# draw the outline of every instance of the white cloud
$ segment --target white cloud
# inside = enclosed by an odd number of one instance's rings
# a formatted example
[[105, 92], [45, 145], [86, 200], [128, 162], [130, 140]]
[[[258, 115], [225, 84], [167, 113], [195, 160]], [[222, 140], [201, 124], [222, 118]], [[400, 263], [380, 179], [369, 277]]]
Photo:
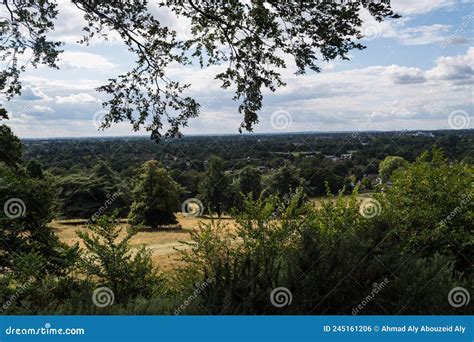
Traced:
[[82, 52], [78, 52], [64, 51], [60, 56], [59, 67], [63, 69], [81, 69], [102, 70], [106, 70], [117, 67], [117, 65], [112, 63], [105, 57], [101, 55], [90, 53]]
[[416, 68], [411, 68], [394, 65], [391, 65], [386, 69], [385, 74], [391, 78], [393, 82], [397, 84], [418, 83], [422, 83], [426, 81], [423, 70]]
[[27, 109], [27, 112], [30, 113], [54, 113], [55, 111], [54, 109], [48, 106], [35, 105]]
[[40, 89], [31, 85], [27, 85], [22, 88], [21, 93], [20, 100], [30, 101], [45, 100], [50, 101], [48, 100], [52, 100]]
[[[88, 26], [84, 16], [84, 12], [79, 9], [69, 0], [58, 0], [58, 16], [55, 22], [55, 29], [47, 35], [49, 38], [71, 44], [77, 44], [78, 41], [82, 39], [84, 35], [83, 28]], [[119, 34], [115, 32], [109, 32], [104, 29], [104, 33], [107, 32], [108, 34], [107, 40], [105, 40], [101, 37], [97, 36], [90, 41], [91, 45], [100, 44], [113, 44], [122, 43]]]
[[76, 94], [72, 94], [67, 96], [56, 96], [55, 99], [56, 103], [61, 104], [67, 104], [88, 103], [94, 103], [99, 102], [96, 98], [89, 94], [85, 93], [80, 93]]
[[460, 2], [456, 0], [396, 0], [391, 2], [392, 6], [396, 13], [404, 15], [409, 15], [422, 14], [434, 11], [439, 9], [452, 7]]
[[434, 23], [430, 25], [421, 25], [419, 26], [413, 25], [415, 17], [412, 16], [395, 19], [388, 19], [378, 23], [373, 16], [366, 10], [362, 10], [361, 15], [363, 22], [361, 30], [364, 36], [363, 40], [368, 41], [372, 41], [381, 38], [396, 39], [401, 45], [425, 45], [437, 43], [443, 43], [443, 45], [454, 44], [466, 44], [470, 39], [467, 35], [467, 29], [472, 21], [473, 15], [466, 16], [457, 27], [450, 25]]
[[466, 54], [457, 56], [449, 57], [442, 57], [438, 58], [436, 62], [436, 66], [431, 70], [426, 73], [432, 79], [459, 80], [472, 79], [474, 75], [474, 47], [470, 47]]
[[435, 24], [428, 26], [420, 26], [407, 28], [399, 30], [397, 37], [403, 45], [423, 45], [435, 43], [440, 42], [446, 39], [447, 34], [450, 30], [450, 26], [446, 25]]
[[[280, 89], [275, 93], [265, 92], [264, 107], [260, 114], [261, 123], [255, 128], [255, 132], [273, 132], [270, 122], [271, 113], [278, 109], [284, 109], [291, 113], [293, 121], [291, 131], [321, 130], [382, 129], [402, 129], [443, 128], [447, 127], [447, 116], [454, 110], [462, 109], [468, 111], [471, 106], [471, 88], [468, 81], [461, 85], [455, 81], [461, 77], [466, 81], [472, 69], [474, 48], [470, 48], [464, 55], [438, 58], [433, 68], [429, 70], [398, 65], [374, 66], [350, 70], [295, 76], [289, 72], [284, 75], [288, 86]], [[242, 119], [237, 110], [238, 103], [232, 101], [232, 91], [222, 90], [212, 76], [215, 70], [188, 68], [181, 67], [172, 70], [173, 76], [192, 84], [189, 94], [196, 97], [204, 107], [201, 116], [190, 123], [187, 133], [235, 133]], [[104, 133], [98, 133], [90, 123], [94, 112], [101, 108], [99, 103], [92, 100], [92, 96], [86, 93], [56, 95], [55, 122], [61, 120], [61, 132], [71, 125], [71, 134], [76, 135], [78, 127], [82, 127], [81, 135], [85, 136], [118, 133], [127, 134], [129, 126], [127, 123]], [[53, 87], [47, 81], [44, 87]], [[64, 89], [55, 83], [57, 90]], [[368, 115], [372, 119], [366, 124]], [[81, 107], [74, 103], [80, 101]]]

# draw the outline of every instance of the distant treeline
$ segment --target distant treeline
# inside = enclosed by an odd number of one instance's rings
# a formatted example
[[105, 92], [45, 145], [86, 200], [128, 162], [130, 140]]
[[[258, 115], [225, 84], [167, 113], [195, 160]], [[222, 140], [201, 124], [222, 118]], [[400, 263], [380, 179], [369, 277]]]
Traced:
[[[278, 192], [282, 197], [299, 186], [303, 187], [307, 195], [312, 197], [326, 195], [328, 190], [333, 193], [343, 190], [349, 192], [358, 184], [360, 191], [373, 191], [381, 182], [380, 163], [389, 156], [398, 156], [411, 163], [424, 150], [430, 150], [434, 145], [442, 148], [451, 162], [473, 163], [474, 158], [470, 154], [474, 149], [474, 131], [462, 131], [358, 133], [222, 136], [199, 136], [167, 141], [159, 144], [144, 138], [62, 139], [40, 140], [25, 140], [25, 160], [37, 159], [56, 181], [59, 200], [58, 216], [64, 218], [89, 218], [114, 193], [117, 197], [107, 209], [108, 214], [117, 208], [122, 216], [129, 212], [131, 203], [130, 196], [139, 167], [148, 160], [157, 160], [180, 186], [179, 203], [191, 197], [206, 200], [208, 186], [204, 186], [209, 170], [209, 162], [216, 158], [220, 161], [218, 167], [225, 179], [216, 190], [223, 191], [225, 195], [219, 208], [223, 211], [241, 205], [241, 193], [258, 195], [262, 190], [271, 195]], [[211, 205], [208, 199], [206, 207]]]

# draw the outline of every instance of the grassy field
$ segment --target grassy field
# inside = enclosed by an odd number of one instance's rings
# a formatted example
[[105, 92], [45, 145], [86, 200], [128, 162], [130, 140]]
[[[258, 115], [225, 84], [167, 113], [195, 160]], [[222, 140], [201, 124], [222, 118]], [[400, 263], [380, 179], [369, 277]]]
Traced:
[[[140, 246], [144, 245], [152, 251], [153, 259], [154, 263], [164, 270], [172, 268], [178, 265], [179, 261], [179, 254], [178, 250], [190, 247], [182, 243], [191, 241], [190, 234], [193, 230], [199, 229], [199, 222], [205, 224], [211, 222], [211, 219], [207, 217], [196, 218], [190, 217], [186, 217], [181, 213], [177, 213], [178, 222], [182, 229], [167, 230], [163, 229], [158, 230], [140, 231], [132, 238], [131, 242], [133, 246]], [[67, 220], [63, 221], [53, 221], [49, 225], [62, 241], [70, 245], [81, 242], [76, 233], [79, 230], [85, 230], [84, 220]], [[320, 197], [309, 200], [318, 207], [329, 199], [326, 197]], [[227, 217], [222, 218], [231, 230], [235, 228], [234, 221]], [[360, 200], [370, 197], [372, 194], [362, 194], [358, 196]], [[121, 223], [124, 235], [128, 225], [126, 222]]]
[[[131, 240], [132, 245], [138, 247], [144, 245], [152, 251], [154, 262], [165, 270], [176, 265], [178, 261], [179, 255], [178, 249], [188, 248], [182, 241], [190, 242], [190, 233], [195, 229], [199, 229], [199, 222], [206, 223], [210, 222], [211, 218], [200, 218], [184, 217], [181, 213], [177, 213], [177, 220], [183, 229], [164, 230], [166, 229], [143, 231], [139, 231]], [[69, 245], [73, 245], [78, 241], [82, 247], [81, 242], [76, 233], [77, 231], [86, 230], [83, 220], [66, 220], [64, 221], [52, 221], [49, 225], [62, 241]], [[233, 221], [225, 217], [223, 218], [231, 229], [234, 227]], [[128, 224], [124, 222], [121, 224], [122, 228], [122, 234], [125, 235]]]

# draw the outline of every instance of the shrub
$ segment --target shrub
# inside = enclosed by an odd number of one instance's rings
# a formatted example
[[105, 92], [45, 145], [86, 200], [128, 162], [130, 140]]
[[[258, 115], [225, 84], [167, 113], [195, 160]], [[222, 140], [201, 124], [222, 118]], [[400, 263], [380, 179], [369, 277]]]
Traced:
[[103, 216], [97, 219], [97, 222], [89, 226], [93, 234], [91, 235], [87, 232], [78, 232], [78, 236], [83, 240], [86, 250], [80, 260], [80, 270], [92, 280], [98, 283], [99, 286], [104, 286], [108, 287], [114, 292], [115, 300], [119, 303], [125, 303], [132, 298], [141, 296], [149, 298], [160, 282], [152, 263], [149, 251], [142, 247], [135, 251], [131, 251], [130, 240], [136, 233], [136, 230], [130, 228], [123, 237], [119, 237], [122, 229], [118, 224], [118, 220], [114, 217]]
[[286, 251], [291, 248], [295, 236], [300, 226], [302, 219], [299, 214], [304, 210], [298, 207], [303, 194], [300, 189], [287, 204], [275, 196], [270, 196], [266, 199], [261, 198], [254, 202], [250, 195], [244, 202], [243, 211], [236, 216], [236, 228], [235, 232], [230, 231], [227, 226], [220, 221], [214, 221], [210, 224], [202, 225], [200, 231], [193, 232], [192, 237], [194, 243], [190, 252], [184, 251], [183, 259], [187, 264], [187, 272], [191, 272], [197, 276], [191, 283], [209, 283], [200, 294], [200, 303], [207, 312], [224, 314], [239, 313], [268, 313], [274, 309], [269, 302], [269, 297], [272, 290], [280, 284], [281, 269], [284, 265]]

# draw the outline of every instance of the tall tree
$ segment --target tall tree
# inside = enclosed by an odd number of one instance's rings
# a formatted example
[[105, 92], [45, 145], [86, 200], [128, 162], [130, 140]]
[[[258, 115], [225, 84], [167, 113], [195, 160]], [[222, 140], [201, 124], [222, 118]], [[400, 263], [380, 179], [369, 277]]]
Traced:
[[6, 125], [0, 125], [0, 162], [4, 163], [9, 167], [16, 167], [21, 161], [21, 159], [23, 148], [19, 138], [15, 136], [11, 129]]
[[397, 156], [388, 156], [380, 163], [379, 168], [379, 173], [382, 180], [382, 181], [387, 182], [390, 178], [395, 170], [402, 168], [406, 168], [409, 164], [404, 158]]
[[[377, 21], [399, 17], [391, 9], [389, 0], [379, 1], [296, 1], [258, 0], [244, 3], [238, 0], [214, 1], [179, 0], [175, 1], [158, 0], [154, 1], [95, 1], [73, 0], [75, 7], [82, 12], [87, 23], [81, 43], [86, 44], [95, 36], [107, 37], [111, 32], [116, 33], [136, 57], [136, 64], [133, 69], [112, 79], [97, 90], [110, 94], [110, 99], [103, 103], [110, 111], [104, 118], [103, 129], [119, 121], [130, 120], [135, 130], [145, 127], [157, 141], [162, 136], [163, 118], [167, 120], [170, 127], [165, 136], [181, 136], [180, 128], [187, 125], [188, 119], [199, 115], [199, 104], [192, 98], [183, 94], [189, 85], [171, 79], [167, 73], [167, 67], [173, 63], [187, 65], [196, 62], [202, 67], [226, 63], [227, 67], [216, 76], [224, 89], [235, 85], [235, 99], [241, 101], [239, 111], [244, 117], [239, 129], [251, 130], [258, 121], [258, 112], [262, 106], [262, 91], [267, 88], [273, 91], [284, 84], [281, 78], [281, 69], [286, 68], [286, 57], [292, 57], [297, 67], [297, 73], [302, 74], [309, 70], [320, 72], [319, 62], [338, 58], [347, 59], [351, 49], [360, 50], [366, 48], [357, 40], [362, 38], [363, 11], [368, 11]], [[44, 64], [57, 69], [61, 43], [48, 39], [48, 34], [55, 29], [55, 21], [62, 6], [51, 0], [4, 1], [6, 14], [0, 21], [0, 35], [7, 43], [0, 45], [0, 52], [7, 68], [0, 75], [0, 89], [10, 97], [21, 92], [20, 75], [27, 65], [21, 63], [23, 55], [32, 51], [32, 58], [25, 59], [34, 66]], [[160, 13], [173, 13], [177, 18], [190, 23], [190, 38], [179, 39], [175, 29], [158, 20]], [[148, 115], [152, 116], [152, 120], [146, 120]]]
[[267, 192], [273, 194], [277, 194], [283, 197], [287, 197], [297, 190], [297, 188], [305, 185], [305, 181], [298, 174], [297, 170], [293, 167], [287, 164], [285, 164], [273, 173], [267, 180], [266, 188]]
[[175, 213], [179, 207], [179, 196], [182, 190], [179, 184], [174, 181], [167, 170], [158, 162], [158, 161], [153, 160], [145, 162], [139, 169], [137, 177], [132, 194], [133, 201], [129, 217], [132, 224], [143, 225], [153, 227], [161, 225], [173, 224], [177, 223]]
[[251, 193], [254, 200], [257, 199], [261, 191], [262, 186], [261, 181], [262, 175], [260, 171], [256, 167], [252, 166], [246, 166], [240, 171], [238, 181], [238, 191], [243, 194], [247, 195]]
[[71, 218], [79, 218], [92, 219], [90, 217], [105, 214], [112, 214], [115, 210], [119, 211], [120, 216], [126, 216], [130, 203], [125, 194], [128, 193], [128, 189], [123, 185], [123, 182], [117, 174], [109, 167], [108, 162], [100, 161], [87, 173], [72, 174], [63, 178], [58, 182], [59, 194], [59, 198], [61, 205], [60, 213], [62, 217]]
[[[61, 243], [47, 224], [54, 216], [55, 202], [56, 198], [52, 180], [44, 176], [39, 163], [31, 162], [26, 169], [21, 162], [21, 144], [18, 139], [7, 126], [3, 126], [0, 137], [2, 144], [2, 151], [5, 146], [8, 150], [2, 156], [8, 156], [0, 166], [0, 256], [0, 273], [5, 274], [21, 274], [33, 272], [36, 276], [47, 273], [61, 273], [70, 261], [69, 256], [74, 255], [74, 250]], [[24, 264], [20, 260], [30, 260]]]
[[230, 180], [224, 169], [224, 162], [222, 158], [215, 156], [211, 156], [208, 161], [207, 169], [202, 182], [200, 184], [200, 192], [203, 198], [204, 203], [211, 211], [215, 212], [220, 216], [229, 207], [230, 201]]

